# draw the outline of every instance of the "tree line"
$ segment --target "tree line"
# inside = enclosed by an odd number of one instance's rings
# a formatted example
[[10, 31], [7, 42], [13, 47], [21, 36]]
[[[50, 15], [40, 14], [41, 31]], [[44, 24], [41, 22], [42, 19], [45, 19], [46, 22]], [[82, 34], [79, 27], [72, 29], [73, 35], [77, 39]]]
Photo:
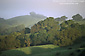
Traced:
[[[64, 20], [68, 18], [66, 16], [62, 16], [59, 20], [59, 18], [55, 18], [51, 17], [47, 18], [44, 20], [40, 21], [36, 24], [31, 27], [31, 29], [29, 28], [24, 28], [24, 26], [20, 26], [16, 28], [17, 27], [13, 28], [10, 28], [10, 31], [9, 32], [7, 31], [6, 33], [2, 35], [0, 35], [0, 49], [1, 51], [11, 49], [25, 47], [38, 45], [47, 44], [52, 44], [62, 46], [66, 46], [70, 45], [75, 44], [75, 40], [77, 42], [82, 40], [77, 40], [85, 37], [85, 24], [80, 24], [79, 25], [78, 20], [84, 22], [84, 20], [82, 16], [78, 14], [76, 16], [75, 14], [72, 18], [74, 19], [72, 20]], [[6, 34], [7, 32], [10, 34]], [[59, 22], [63, 21], [62, 22], [62, 23]], [[15, 31], [12, 30], [15, 29]], [[18, 28], [18, 32], [17, 30]], [[22, 29], [23, 28], [25, 29]]]

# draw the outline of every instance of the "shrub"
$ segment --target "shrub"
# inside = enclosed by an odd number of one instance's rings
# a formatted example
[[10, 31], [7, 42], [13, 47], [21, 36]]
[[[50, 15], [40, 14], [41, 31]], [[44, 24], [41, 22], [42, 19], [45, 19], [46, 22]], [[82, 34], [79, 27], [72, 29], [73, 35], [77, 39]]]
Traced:
[[82, 50], [78, 49], [77, 48], [76, 52], [80, 52]]
[[85, 48], [85, 45], [81, 45], [80, 48]]
[[1, 50], [0, 53], [1, 55]]
[[57, 56], [61, 54], [59, 53], [58, 51], [56, 54]]
[[71, 47], [67, 49], [73, 49]]
[[84, 50], [78, 55], [81, 56], [85, 56], [85, 50]]
[[75, 54], [73, 52], [68, 55], [70, 56], [75, 56]]

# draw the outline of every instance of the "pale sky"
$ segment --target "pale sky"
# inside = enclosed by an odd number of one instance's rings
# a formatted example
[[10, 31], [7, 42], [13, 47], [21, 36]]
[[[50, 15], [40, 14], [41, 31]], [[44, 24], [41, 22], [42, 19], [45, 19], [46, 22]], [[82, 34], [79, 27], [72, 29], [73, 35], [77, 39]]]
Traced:
[[85, 19], [85, 0], [74, 0], [76, 1], [72, 0], [0, 0], [0, 17], [7, 19], [18, 16], [25, 15], [29, 15], [29, 13], [34, 11], [35, 12], [38, 14], [42, 14], [46, 16], [53, 17], [57, 17], [64, 16], [64, 15], [70, 18], [72, 17], [72, 15], [78, 14], [78, 13], [84, 17]]

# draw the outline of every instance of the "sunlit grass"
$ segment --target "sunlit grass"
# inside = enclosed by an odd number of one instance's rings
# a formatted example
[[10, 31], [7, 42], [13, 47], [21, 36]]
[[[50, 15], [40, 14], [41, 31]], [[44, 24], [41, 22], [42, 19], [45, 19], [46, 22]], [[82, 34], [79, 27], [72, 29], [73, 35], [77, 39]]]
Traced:
[[[79, 48], [79, 45], [70, 46], [66, 47], [61, 47], [54, 45], [53, 45], [49, 44], [51, 45], [46, 45], [34, 46], [22, 48], [14, 49], [5, 51], [4, 50], [0, 56], [58, 56], [56, 55], [63, 56], [68, 56], [73, 53], [75, 55], [77, 55], [81, 52], [78, 53], [76, 52], [78, 49], [82, 51], [83, 50], [85, 49], [85, 48]], [[68, 49], [71, 48], [73, 49]]]
[[32, 47], [36, 47], [47, 48], [56, 48], [60, 46], [54, 45], [41, 45], [39, 46], [34, 46]]

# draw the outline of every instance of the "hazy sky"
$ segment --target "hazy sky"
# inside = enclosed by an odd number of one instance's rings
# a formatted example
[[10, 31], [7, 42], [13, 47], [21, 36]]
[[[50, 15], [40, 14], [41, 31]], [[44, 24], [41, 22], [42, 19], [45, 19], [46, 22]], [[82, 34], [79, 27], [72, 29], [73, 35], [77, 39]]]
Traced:
[[24, 15], [28, 15], [30, 11], [31, 13], [32, 11], [36, 12], [38, 14], [42, 14], [46, 16], [60, 17], [61, 16], [65, 15], [70, 18], [72, 17], [70, 16], [77, 14], [77, 13], [81, 14], [85, 19], [85, 0], [74, 0], [76, 1], [72, 0], [0, 0], [0, 17], [7, 19], [10, 18], [17, 16]]

